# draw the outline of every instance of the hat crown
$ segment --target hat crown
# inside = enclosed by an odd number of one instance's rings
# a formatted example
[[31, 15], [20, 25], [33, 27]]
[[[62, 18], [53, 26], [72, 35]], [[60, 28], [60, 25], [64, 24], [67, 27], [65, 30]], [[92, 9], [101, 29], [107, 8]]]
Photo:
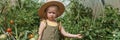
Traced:
[[58, 0], [46, 0], [46, 2], [55, 1], [60, 1]]

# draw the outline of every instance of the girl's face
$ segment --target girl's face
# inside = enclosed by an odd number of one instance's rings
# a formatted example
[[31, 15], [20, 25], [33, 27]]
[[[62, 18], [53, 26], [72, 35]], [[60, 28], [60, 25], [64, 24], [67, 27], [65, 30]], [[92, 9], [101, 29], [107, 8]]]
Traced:
[[58, 10], [57, 6], [50, 6], [49, 8], [48, 6], [47, 13], [47, 18], [50, 20], [55, 20], [55, 19], [57, 15], [57, 10]]

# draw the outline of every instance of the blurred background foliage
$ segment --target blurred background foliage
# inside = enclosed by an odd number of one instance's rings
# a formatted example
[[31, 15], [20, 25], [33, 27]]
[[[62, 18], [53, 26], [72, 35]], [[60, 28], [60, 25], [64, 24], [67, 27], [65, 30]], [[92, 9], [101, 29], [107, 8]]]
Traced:
[[[103, 14], [105, 15], [99, 15], [99, 17], [97, 18], [94, 17], [93, 10], [92, 8], [84, 6], [80, 3], [80, 0], [69, 0], [70, 2], [66, 7], [66, 9], [64, 13], [61, 17], [60, 17], [56, 19], [60, 22], [62, 22], [62, 24], [66, 30], [68, 32], [74, 34], [80, 33], [81, 34], [84, 36], [82, 39], [70, 38], [64, 38], [64, 40], [120, 40], [120, 12], [118, 8], [115, 8], [109, 5], [104, 5], [104, 10]], [[38, 11], [39, 7], [45, 2], [42, 2], [38, 3], [39, 0], [12, 0], [13, 1], [9, 0], [1, 0], [0, 3], [0, 40], [16, 40], [14, 39], [19, 40], [37, 40], [38, 36], [38, 30], [40, 22], [40, 19], [38, 15]]]

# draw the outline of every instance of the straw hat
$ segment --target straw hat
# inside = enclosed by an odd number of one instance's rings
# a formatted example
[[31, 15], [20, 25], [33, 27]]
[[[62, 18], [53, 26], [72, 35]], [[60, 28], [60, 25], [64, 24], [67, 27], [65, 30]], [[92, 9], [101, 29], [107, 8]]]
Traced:
[[52, 5], [58, 6], [59, 10], [58, 9], [59, 13], [58, 13], [56, 18], [62, 15], [65, 9], [64, 5], [60, 2], [56, 1], [51, 1], [49, 2], [48, 2], [42, 5], [40, 9], [38, 10], [38, 14], [40, 17], [41, 18], [46, 18], [47, 14], [46, 16], [45, 11], [49, 6], [54, 6]]

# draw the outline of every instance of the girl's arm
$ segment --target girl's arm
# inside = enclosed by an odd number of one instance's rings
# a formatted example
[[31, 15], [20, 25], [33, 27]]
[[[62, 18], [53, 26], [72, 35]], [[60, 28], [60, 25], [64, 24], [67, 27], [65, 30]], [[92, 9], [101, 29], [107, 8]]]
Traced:
[[65, 31], [65, 30], [62, 26], [60, 22], [59, 29], [62, 35], [66, 36], [67, 37], [78, 38], [82, 38], [81, 34], [71, 34]]
[[39, 36], [38, 40], [41, 40], [42, 34], [44, 29], [46, 25], [47, 24], [43, 21], [41, 21], [39, 28], [39, 33], [38, 31]]

